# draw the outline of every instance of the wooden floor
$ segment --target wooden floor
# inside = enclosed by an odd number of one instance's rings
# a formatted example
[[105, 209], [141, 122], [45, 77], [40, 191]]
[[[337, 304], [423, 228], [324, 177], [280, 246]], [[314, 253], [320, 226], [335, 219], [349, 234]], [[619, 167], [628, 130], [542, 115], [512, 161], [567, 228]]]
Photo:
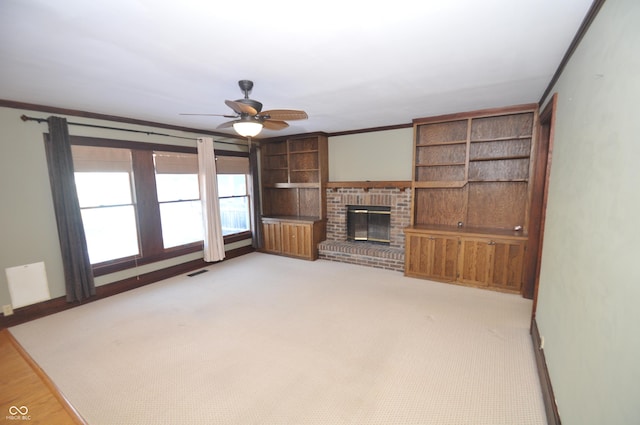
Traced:
[[0, 418], [5, 418], [8, 423], [22, 423], [56, 425], [81, 424], [87, 424], [56, 388], [54, 384], [22, 348], [13, 337], [7, 329], [1, 329], [0, 337]]

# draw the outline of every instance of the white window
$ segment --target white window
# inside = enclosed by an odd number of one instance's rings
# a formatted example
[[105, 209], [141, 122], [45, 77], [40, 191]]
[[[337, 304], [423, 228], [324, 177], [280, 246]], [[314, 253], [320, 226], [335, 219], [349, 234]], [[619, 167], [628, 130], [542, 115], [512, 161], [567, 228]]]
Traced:
[[248, 184], [249, 178], [249, 159], [245, 157], [226, 156], [218, 155], [216, 161], [218, 190], [221, 218], [222, 235], [227, 235], [250, 231], [250, 207], [249, 188]]
[[154, 154], [157, 192], [160, 211], [164, 248], [170, 248], [195, 242], [202, 241], [204, 233], [202, 219], [202, 212], [198, 176], [198, 163], [196, 154], [169, 152], [156, 152]]
[[138, 232], [136, 220], [135, 199], [132, 188], [132, 163], [130, 150], [123, 149], [73, 145], [72, 150], [74, 163], [76, 188], [78, 196], [91, 265], [124, 257], [139, 255]]

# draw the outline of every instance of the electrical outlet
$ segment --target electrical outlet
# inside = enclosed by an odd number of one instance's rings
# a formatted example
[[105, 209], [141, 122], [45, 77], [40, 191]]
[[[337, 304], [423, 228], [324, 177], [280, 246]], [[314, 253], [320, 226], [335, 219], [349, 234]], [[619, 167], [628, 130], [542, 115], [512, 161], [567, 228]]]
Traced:
[[3, 305], [2, 308], [3, 313], [5, 317], [8, 316], [12, 315], [14, 313], [13, 310], [12, 306], [9, 304], [7, 305]]

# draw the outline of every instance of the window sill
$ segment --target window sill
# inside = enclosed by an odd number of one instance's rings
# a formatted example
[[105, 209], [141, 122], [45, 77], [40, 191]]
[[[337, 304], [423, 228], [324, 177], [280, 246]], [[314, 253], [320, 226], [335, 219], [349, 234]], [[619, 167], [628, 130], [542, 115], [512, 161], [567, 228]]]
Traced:
[[[129, 257], [97, 264], [92, 267], [94, 277], [101, 276], [133, 268], [137, 266], [144, 265], [160, 261], [185, 255], [203, 250], [203, 242], [195, 243], [173, 248], [169, 248], [162, 253], [145, 257]], [[249, 230], [244, 232], [223, 236], [224, 243], [228, 244], [252, 238], [252, 234]]]

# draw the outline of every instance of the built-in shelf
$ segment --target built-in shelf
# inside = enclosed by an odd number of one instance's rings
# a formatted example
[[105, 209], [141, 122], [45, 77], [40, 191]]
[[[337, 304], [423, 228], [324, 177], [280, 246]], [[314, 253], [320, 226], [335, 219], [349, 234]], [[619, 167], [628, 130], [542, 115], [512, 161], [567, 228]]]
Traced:
[[496, 142], [501, 141], [521, 140], [522, 139], [530, 139], [533, 137], [530, 135], [525, 135], [523, 136], [509, 136], [493, 138], [473, 139], [472, 138], [471, 143]]
[[413, 182], [413, 187], [416, 188], [461, 188], [465, 186], [468, 182], [465, 180], [457, 180], [455, 181], [417, 181]]
[[[511, 156], [507, 156], [491, 157], [476, 158], [470, 159], [470, 162], [494, 161], [505, 160], [529, 159], [530, 155], [515, 155]], [[463, 165], [465, 164], [460, 164]]]
[[509, 183], [511, 182], [518, 183], [523, 182], [525, 183], [529, 181], [528, 179], [469, 179], [470, 184], [471, 183], [486, 183], [505, 182]]
[[418, 164], [414, 165], [417, 167], [437, 167], [458, 166], [464, 166], [467, 164], [464, 162], [449, 162], [447, 163], [443, 163], [423, 164]]
[[465, 144], [468, 142], [465, 140], [461, 140], [457, 141], [453, 141], [439, 142], [426, 143], [428, 144], [422, 143], [416, 144], [416, 147], [426, 147], [435, 146], [456, 145]]
[[309, 188], [317, 188], [318, 183], [314, 182], [308, 183], [286, 183], [269, 183], [263, 184], [263, 187], [268, 188], [286, 189]]
[[300, 150], [298, 151], [292, 150], [288, 153], [291, 154], [307, 154], [311, 153], [314, 154], [319, 152], [316, 150]]

